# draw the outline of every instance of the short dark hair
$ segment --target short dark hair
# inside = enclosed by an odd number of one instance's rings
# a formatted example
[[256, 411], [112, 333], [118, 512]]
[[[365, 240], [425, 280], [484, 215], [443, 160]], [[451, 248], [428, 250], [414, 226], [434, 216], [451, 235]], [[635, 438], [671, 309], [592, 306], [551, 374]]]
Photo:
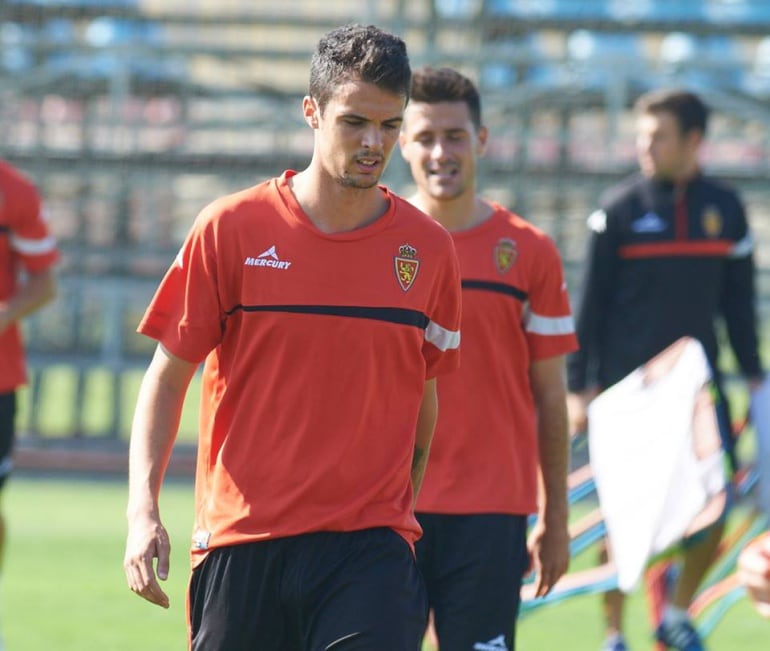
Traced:
[[430, 104], [442, 102], [464, 102], [468, 107], [472, 121], [477, 130], [482, 127], [480, 95], [475, 85], [470, 79], [454, 69], [446, 67], [436, 68], [426, 66], [414, 72], [412, 79], [411, 97], [413, 101], [421, 102]]
[[696, 129], [705, 135], [708, 123], [709, 109], [697, 94], [689, 91], [680, 89], [662, 89], [648, 92], [639, 97], [634, 108], [639, 114], [668, 112], [674, 115], [678, 123], [682, 134], [686, 134]]
[[331, 30], [321, 38], [312, 57], [309, 86], [309, 93], [317, 102], [322, 112], [340, 84], [350, 80], [359, 80], [376, 85], [380, 88], [403, 96], [406, 104], [409, 98], [411, 79], [411, 70], [405, 43], [402, 39], [372, 25], [366, 26], [351, 24]]

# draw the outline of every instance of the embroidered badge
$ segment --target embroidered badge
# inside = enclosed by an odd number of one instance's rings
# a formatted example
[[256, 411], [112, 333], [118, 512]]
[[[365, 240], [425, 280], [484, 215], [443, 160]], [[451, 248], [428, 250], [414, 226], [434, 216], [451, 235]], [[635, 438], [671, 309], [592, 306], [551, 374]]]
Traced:
[[702, 215], [702, 225], [704, 233], [707, 237], [715, 238], [722, 234], [723, 226], [723, 219], [718, 209], [713, 206], [707, 206]]
[[401, 288], [405, 291], [409, 290], [413, 284], [419, 269], [420, 263], [416, 256], [418, 251], [409, 244], [400, 245], [398, 255], [394, 256], [394, 261], [396, 277]]
[[500, 274], [504, 274], [508, 272], [516, 261], [518, 257], [518, 252], [516, 242], [510, 239], [504, 238], [498, 241], [494, 248], [494, 262], [497, 269]]

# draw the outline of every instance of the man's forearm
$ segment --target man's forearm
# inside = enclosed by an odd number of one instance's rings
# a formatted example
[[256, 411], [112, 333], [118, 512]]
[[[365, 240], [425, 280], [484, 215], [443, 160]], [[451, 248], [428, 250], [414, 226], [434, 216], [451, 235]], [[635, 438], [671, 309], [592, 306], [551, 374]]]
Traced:
[[54, 298], [56, 294], [56, 282], [52, 271], [48, 270], [44, 272], [29, 275], [13, 296], [5, 302], [0, 302], [0, 332], [4, 330], [11, 325], [37, 310]]
[[187, 387], [195, 369], [195, 365], [177, 360], [171, 360], [159, 345], [143, 380], [137, 400], [131, 434], [129, 454], [129, 513], [157, 511], [157, 501], [164, 475], [177, 433]]
[[438, 404], [435, 380], [430, 380], [425, 383], [423, 396], [418, 415], [414, 450], [412, 459], [411, 474], [413, 493], [415, 503], [421, 486], [428, 460], [430, 448], [438, 414]]

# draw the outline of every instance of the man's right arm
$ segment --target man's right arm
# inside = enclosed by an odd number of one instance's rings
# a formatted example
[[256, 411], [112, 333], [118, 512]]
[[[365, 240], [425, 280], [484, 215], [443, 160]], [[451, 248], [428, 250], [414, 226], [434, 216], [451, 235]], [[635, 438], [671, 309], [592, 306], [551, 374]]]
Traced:
[[595, 375], [599, 354], [599, 346], [602, 324], [606, 321], [607, 303], [611, 290], [610, 284], [614, 276], [615, 254], [608, 214], [603, 210], [597, 210], [588, 219], [588, 226], [590, 230], [588, 248], [582, 282], [579, 305], [576, 311], [576, 333], [579, 341], [580, 349], [569, 356], [567, 362], [567, 374], [568, 396], [567, 400], [570, 434], [574, 435], [584, 430], [586, 425], [585, 407], [597, 393]]
[[[166, 580], [168, 573], [170, 549], [169, 539], [160, 519], [158, 500], [163, 478], [177, 433], [186, 391], [198, 365], [176, 357], [159, 343], [141, 384], [132, 426], [129, 456], [129, 495], [127, 511], [128, 529], [124, 566], [129, 587], [144, 599], [166, 608], [169, 604], [168, 598], [159, 585], [156, 579]], [[157, 558], [157, 578], [152, 564]]]

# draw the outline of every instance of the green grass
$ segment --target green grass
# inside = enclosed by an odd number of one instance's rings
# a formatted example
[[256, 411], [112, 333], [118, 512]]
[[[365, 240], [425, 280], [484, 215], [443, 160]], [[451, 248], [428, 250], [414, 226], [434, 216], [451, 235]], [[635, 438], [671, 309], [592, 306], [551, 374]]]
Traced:
[[[66, 366], [54, 366], [46, 369], [41, 391], [41, 397], [36, 414], [37, 418], [38, 434], [46, 438], [67, 437], [75, 434], [86, 437], [105, 436], [109, 431], [113, 417], [113, 375], [105, 368], [90, 369], [86, 378], [82, 413], [80, 426], [76, 414], [75, 399], [78, 374], [74, 368]], [[119, 434], [124, 440], [128, 439], [136, 400], [144, 369], [136, 369], [123, 372], [120, 377], [121, 385], [120, 395]], [[197, 436], [197, 417], [200, 389], [200, 374], [194, 377], [188, 390], [179, 430], [179, 441], [194, 442]], [[23, 387], [19, 392], [18, 430], [22, 433], [29, 430], [31, 407], [30, 403], [31, 391], [29, 387]]]
[[124, 579], [122, 561], [126, 529], [124, 513], [126, 493], [125, 482], [97, 480], [37, 480], [13, 477], [4, 496], [9, 535], [2, 584], [2, 625], [7, 648], [13, 651], [83, 651], [87, 650], [114, 651], [183, 651], [186, 647], [184, 595], [188, 576], [187, 543], [192, 526], [191, 483], [174, 483], [164, 489], [161, 505], [165, 523], [172, 537], [172, 566], [166, 588], [171, 596], [171, 608], [167, 610], [152, 606], [130, 592]]
[[[186, 546], [192, 526], [193, 501], [191, 481], [167, 482], [161, 497], [161, 511], [172, 540], [172, 565], [169, 579], [164, 586], [171, 598], [171, 608], [163, 611], [129, 592], [121, 569], [126, 529], [124, 514], [126, 493], [125, 481], [16, 477], [9, 483], [4, 497], [9, 529], [9, 540], [2, 583], [2, 626], [9, 651], [81, 651], [95, 649], [102, 651], [184, 651], [186, 644], [184, 605], [189, 566]], [[593, 651], [599, 647], [601, 636], [599, 598], [592, 595], [536, 610], [520, 621], [519, 651]], [[770, 637], [770, 624], [757, 616], [745, 600], [730, 610], [708, 641], [710, 649], [752, 651], [765, 651]], [[635, 650], [651, 649], [644, 598], [638, 593], [630, 600], [628, 615], [629, 642]], [[575, 568], [594, 562], [590, 554], [585, 554], [574, 563]]]

